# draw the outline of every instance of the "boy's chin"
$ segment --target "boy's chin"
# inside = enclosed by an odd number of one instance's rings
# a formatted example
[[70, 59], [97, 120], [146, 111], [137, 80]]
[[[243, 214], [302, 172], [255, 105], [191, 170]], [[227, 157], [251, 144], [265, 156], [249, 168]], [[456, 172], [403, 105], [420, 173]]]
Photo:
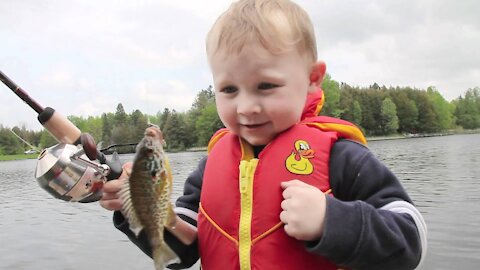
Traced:
[[261, 137], [251, 137], [247, 136], [245, 137], [241, 137], [246, 141], [251, 145], [254, 146], [264, 146], [268, 144], [272, 139], [273, 138]]

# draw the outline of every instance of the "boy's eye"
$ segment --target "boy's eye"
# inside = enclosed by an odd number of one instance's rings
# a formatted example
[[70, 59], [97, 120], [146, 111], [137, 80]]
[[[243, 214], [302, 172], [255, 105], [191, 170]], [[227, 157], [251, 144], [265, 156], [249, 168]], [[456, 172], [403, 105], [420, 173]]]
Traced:
[[233, 86], [228, 86], [223, 88], [222, 88], [221, 92], [226, 93], [226, 94], [235, 93], [237, 90], [237, 88]]
[[271, 89], [274, 88], [278, 87], [278, 85], [270, 83], [263, 82], [259, 84], [258, 89], [263, 90]]

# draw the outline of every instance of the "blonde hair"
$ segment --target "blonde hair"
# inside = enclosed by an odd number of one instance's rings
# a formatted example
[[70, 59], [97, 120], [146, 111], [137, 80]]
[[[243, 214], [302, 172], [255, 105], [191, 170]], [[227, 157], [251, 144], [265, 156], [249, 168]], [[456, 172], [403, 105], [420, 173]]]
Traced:
[[317, 60], [317, 53], [315, 37], [313, 26], [307, 13], [300, 7], [296, 4], [288, 0], [241, 0], [234, 3], [220, 16], [212, 27], [207, 36], [206, 43], [207, 54], [209, 58], [216, 53], [220, 51], [228, 53], [239, 53], [246, 44], [250, 42], [259, 42], [266, 49], [274, 54], [282, 53], [296, 48], [301, 53], [306, 53], [313, 63]]

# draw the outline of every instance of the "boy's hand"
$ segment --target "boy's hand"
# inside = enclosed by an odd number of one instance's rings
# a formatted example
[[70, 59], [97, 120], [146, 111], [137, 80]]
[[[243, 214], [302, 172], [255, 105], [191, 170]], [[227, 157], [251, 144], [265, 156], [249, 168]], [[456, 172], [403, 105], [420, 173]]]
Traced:
[[280, 220], [285, 224], [284, 229], [286, 234], [299, 240], [310, 241], [315, 240], [320, 238], [323, 232], [324, 221], [326, 208], [326, 200], [325, 195], [322, 191], [315, 187], [298, 180], [293, 180], [286, 182], [282, 182], [281, 186], [284, 190], [282, 194], [284, 199], [281, 204], [282, 211], [280, 215]]
[[119, 197], [118, 193], [121, 189], [124, 183], [128, 178], [131, 172], [132, 167], [133, 163], [131, 162], [127, 162], [122, 166], [123, 170], [122, 174], [119, 178], [115, 180], [111, 180], [106, 182], [103, 187], [103, 194], [101, 199], [99, 202], [102, 207], [108, 210], [121, 210], [123, 206], [123, 202]]

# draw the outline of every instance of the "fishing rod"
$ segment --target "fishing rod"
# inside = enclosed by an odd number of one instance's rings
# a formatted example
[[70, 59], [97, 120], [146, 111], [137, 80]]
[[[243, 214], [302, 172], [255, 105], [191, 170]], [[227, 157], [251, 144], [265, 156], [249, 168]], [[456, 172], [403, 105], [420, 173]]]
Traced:
[[104, 152], [108, 151], [113, 148], [114, 149], [119, 147], [130, 146], [135, 146], [139, 143], [122, 143], [120, 144], [113, 144], [106, 147], [100, 149], [101, 152]]
[[[69, 144], [79, 144], [80, 142], [81, 132], [74, 124], [50, 107], [45, 108], [27, 94], [27, 92], [21, 88], [0, 70], [0, 80], [31, 108], [38, 113], [38, 120], [57, 141]], [[87, 151], [93, 158], [95, 155]]]
[[[98, 149], [92, 136], [87, 133], [83, 133], [67, 118], [60, 114], [50, 107], [43, 107], [0, 70], [0, 80], [31, 108], [38, 113], [38, 122], [60, 143], [42, 151], [39, 156], [36, 169], [35, 176], [40, 186], [55, 197], [67, 201], [91, 202], [101, 199], [101, 188], [105, 181], [118, 178], [122, 172], [122, 166], [117, 154], [114, 154], [110, 160]], [[100, 164], [95, 162], [97, 159]]]

